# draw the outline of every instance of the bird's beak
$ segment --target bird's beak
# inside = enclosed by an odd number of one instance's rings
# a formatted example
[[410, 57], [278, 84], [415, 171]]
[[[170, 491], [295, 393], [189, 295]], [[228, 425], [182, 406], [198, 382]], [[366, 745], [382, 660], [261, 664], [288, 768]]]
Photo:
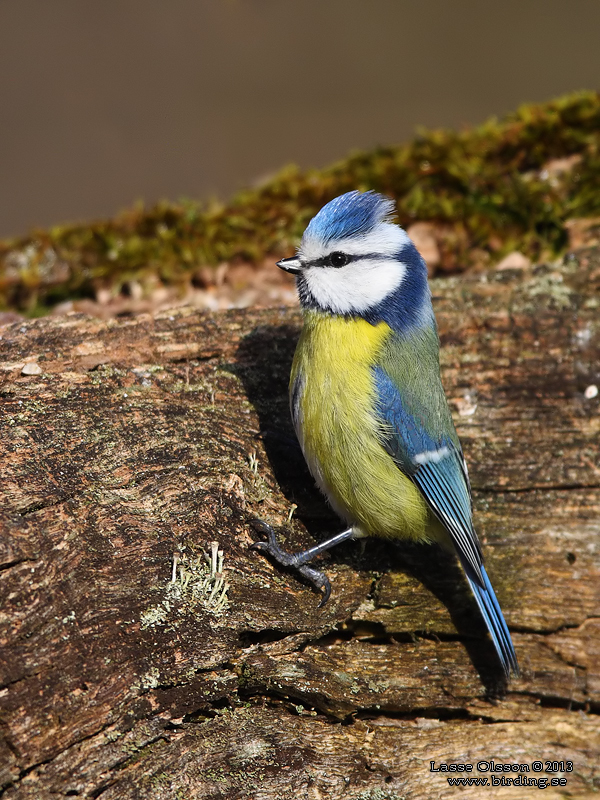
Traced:
[[297, 257], [292, 257], [288, 258], [285, 258], [277, 262], [277, 266], [283, 270], [289, 273], [295, 274], [299, 274], [302, 268], [302, 264], [301, 260]]

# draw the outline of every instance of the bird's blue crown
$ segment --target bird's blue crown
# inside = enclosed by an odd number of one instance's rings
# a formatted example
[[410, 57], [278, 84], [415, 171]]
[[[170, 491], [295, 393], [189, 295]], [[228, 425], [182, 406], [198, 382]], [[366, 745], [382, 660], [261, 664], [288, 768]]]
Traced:
[[387, 198], [373, 191], [361, 192], [355, 190], [344, 194], [327, 203], [309, 223], [304, 235], [306, 239], [318, 239], [324, 246], [335, 240], [358, 237], [370, 233], [379, 223], [391, 221], [394, 214], [394, 202]]

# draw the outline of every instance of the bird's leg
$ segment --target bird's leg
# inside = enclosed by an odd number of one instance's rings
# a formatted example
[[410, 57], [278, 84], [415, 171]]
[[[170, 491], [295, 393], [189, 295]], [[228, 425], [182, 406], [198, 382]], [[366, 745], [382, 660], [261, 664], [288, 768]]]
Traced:
[[311, 567], [307, 563], [320, 554], [342, 542], [353, 537], [353, 529], [349, 528], [311, 548], [295, 553], [290, 553], [280, 548], [277, 542], [274, 530], [270, 525], [259, 520], [254, 520], [253, 525], [257, 530], [267, 535], [268, 541], [260, 541], [253, 544], [250, 549], [260, 550], [266, 553], [275, 561], [282, 566], [295, 569], [312, 583], [318, 589], [323, 589], [323, 597], [318, 607], [323, 607], [331, 595], [331, 585], [325, 574]]

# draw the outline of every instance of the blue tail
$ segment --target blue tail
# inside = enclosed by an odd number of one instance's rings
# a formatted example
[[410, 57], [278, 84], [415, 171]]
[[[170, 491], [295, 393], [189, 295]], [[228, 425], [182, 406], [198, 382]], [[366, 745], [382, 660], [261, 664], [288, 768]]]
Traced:
[[483, 565], [480, 567], [483, 580], [483, 587], [473, 572], [472, 568], [463, 564], [470, 585], [479, 608], [490, 634], [507, 678], [509, 679], [511, 672], [515, 677], [519, 677], [519, 669], [513, 644], [504, 618], [495, 594]]

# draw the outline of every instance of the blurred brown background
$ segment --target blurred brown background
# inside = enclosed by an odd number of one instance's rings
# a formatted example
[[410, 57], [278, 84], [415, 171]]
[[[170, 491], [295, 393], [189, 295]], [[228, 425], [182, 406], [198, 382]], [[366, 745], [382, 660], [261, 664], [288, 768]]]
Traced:
[[543, 101], [574, 89], [599, 87], [600, 2], [593, 0], [356, 0], [9, 0], [0, 1], [0, 236], [18, 235], [35, 226], [111, 215], [138, 199], [226, 197], [235, 189], [254, 182], [289, 162], [318, 167], [344, 156], [349, 150], [409, 139], [417, 125], [459, 127], [510, 111], [523, 101]]

